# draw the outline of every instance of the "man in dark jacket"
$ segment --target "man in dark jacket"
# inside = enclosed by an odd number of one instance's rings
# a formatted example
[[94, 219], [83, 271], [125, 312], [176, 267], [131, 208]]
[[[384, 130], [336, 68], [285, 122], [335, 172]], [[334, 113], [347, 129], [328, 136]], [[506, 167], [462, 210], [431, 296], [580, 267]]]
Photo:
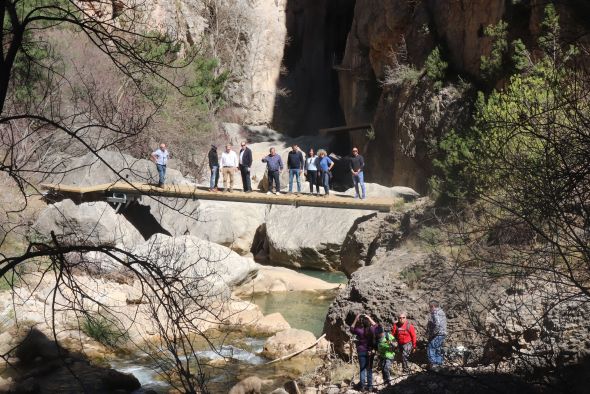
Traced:
[[289, 172], [289, 193], [293, 192], [292, 191], [293, 185], [293, 178], [296, 177], [297, 187], [297, 192], [300, 193], [301, 189], [300, 175], [303, 170], [305, 162], [303, 155], [299, 148], [297, 144], [294, 144], [291, 151], [289, 151], [287, 161], [287, 165]]
[[[350, 169], [352, 176], [355, 189], [355, 198], [358, 199], [358, 198], [365, 199], [366, 197], [366, 190], [364, 180], [364, 175], [363, 171], [365, 165], [363, 156], [359, 154], [357, 146], [352, 149], [352, 156], [350, 160]], [[361, 189], [359, 192], [359, 184]]]
[[219, 163], [217, 149], [216, 145], [211, 145], [211, 148], [208, 154], [208, 158], [210, 171], [210, 191], [218, 191], [219, 169]]
[[239, 156], [239, 167], [241, 175], [243, 187], [243, 191], [248, 193], [252, 191], [251, 185], [250, 172], [250, 168], [252, 164], [252, 151], [246, 146], [246, 142], [242, 140]]

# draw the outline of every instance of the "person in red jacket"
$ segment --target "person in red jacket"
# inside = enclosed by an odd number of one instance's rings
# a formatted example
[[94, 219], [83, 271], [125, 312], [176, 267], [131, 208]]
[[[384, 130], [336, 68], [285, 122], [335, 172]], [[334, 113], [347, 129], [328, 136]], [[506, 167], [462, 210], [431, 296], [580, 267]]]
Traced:
[[398, 321], [393, 324], [391, 332], [398, 344], [399, 352], [402, 358], [402, 366], [404, 374], [410, 372], [408, 364], [409, 355], [416, 349], [416, 335], [414, 326], [407, 320], [407, 313], [404, 311], [398, 315]]

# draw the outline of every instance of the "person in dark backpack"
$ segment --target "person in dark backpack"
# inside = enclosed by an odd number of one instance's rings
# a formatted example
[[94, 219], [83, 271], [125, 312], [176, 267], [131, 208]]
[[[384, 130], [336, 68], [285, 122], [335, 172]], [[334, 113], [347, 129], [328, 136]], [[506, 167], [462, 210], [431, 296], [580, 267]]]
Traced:
[[353, 322], [350, 327], [351, 333], [355, 334], [357, 339], [356, 347], [359, 360], [360, 375], [359, 388], [361, 390], [367, 389], [372, 391], [372, 373], [375, 350], [375, 330], [377, 326], [376, 322], [369, 316], [365, 314], [357, 314]]
[[392, 333], [398, 344], [398, 349], [401, 355], [403, 373], [410, 373], [408, 362], [410, 354], [416, 349], [416, 335], [414, 326], [407, 320], [407, 313], [404, 311], [398, 315], [398, 321], [392, 326]]
[[376, 349], [379, 356], [379, 365], [382, 370], [383, 381], [385, 385], [391, 385], [391, 369], [395, 354], [395, 348], [396, 346], [394, 336], [390, 332], [386, 332], [382, 326], [378, 326], [375, 331], [376, 333]]
[[209, 190], [213, 192], [214, 191], [218, 191], [219, 169], [219, 162], [217, 150], [217, 146], [212, 144], [210, 150], [208, 154], [208, 159], [210, 171], [210, 186]]

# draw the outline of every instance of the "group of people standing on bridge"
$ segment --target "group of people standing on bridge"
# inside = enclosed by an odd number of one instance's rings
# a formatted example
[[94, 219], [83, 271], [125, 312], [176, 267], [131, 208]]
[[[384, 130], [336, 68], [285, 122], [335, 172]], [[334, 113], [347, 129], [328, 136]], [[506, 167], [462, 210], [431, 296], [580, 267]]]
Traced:
[[[404, 311], [397, 314], [397, 320], [389, 329], [374, 321], [372, 317], [367, 314], [356, 314], [354, 320], [350, 326], [350, 331], [355, 337], [356, 347], [360, 368], [358, 388], [362, 390], [373, 390], [373, 367], [376, 355], [378, 358], [378, 365], [381, 369], [384, 385], [392, 385], [391, 369], [397, 352], [400, 356], [402, 371], [405, 375], [410, 373], [410, 357], [415, 352], [417, 345], [417, 336], [415, 327], [408, 319], [408, 314]], [[428, 365], [431, 370], [437, 371], [444, 362], [442, 349], [447, 333], [447, 318], [438, 301], [432, 300], [429, 304], [429, 315], [425, 335], [428, 341], [427, 348]]]
[[[320, 185], [324, 190], [324, 196], [328, 196], [330, 192], [330, 184], [332, 177], [332, 170], [335, 164], [333, 160], [329, 157], [325, 149], [319, 149], [316, 156], [315, 149], [310, 149], [306, 156], [297, 144], [293, 144], [284, 162], [274, 147], [270, 147], [269, 154], [261, 159], [266, 165], [268, 183], [267, 194], [281, 194], [280, 174], [285, 170], [285, 162], [289, 177], [289, 183], [288, 194], [293, 192], [294, 182], [296, 186], [296, 193], [302, 193], [302, 173], [309, 183], [309, 195], [320, 195]], [[210, 174], [209, 190], [213, 192], [219, 191], [218, 184], [220, 170], [223, 177], [223, 184], [224, 192], [234, 192], [234, 173], [240, 172], [244, 192], [248, 193], [252, 192], [250, 171], [253, 163], [253, 154], [246, 141], [242, 141], [240, 150], [237, 154], [229, 143], [219, 158], [216, 145], [212, 145], [208, 155]], [[349, 165], [356, 191], [355, 198], [366, 199], [366, 188], [364, 182], [364, 159], [359, 153], [358, 148], [353, 148]]]
[[[302, 172], [309, 184], [309, 194], [319, 196], [321, 185], [324, 190], [324, 197], [329, 195], [332, 176], [332, 170], [335, 164], [324, 149], [318, 149], [317, 154], [313, 148], [309, 150], [307, 156], [303, 153], [297, 144], [293, 144], [291, 150], [287, 153], [286, 164], [289, 175], [289, 184], [288, 193], [293, 193], [293, 185], [295, 180], [297, 189], [296, 193], [302, 193], [301, 176]], [[216, 145], [211, 145], [208, 155], [210, 174], [209, 191], [214, 192], [219, 191], [218, 186], [220, 171], [223, 178], [224, 192], [233, 192], [234, 186], [234, 174], [240, 172], [244, 193], [252, 192], [251, 178], [250, 173], [253, 162], [253, 154], [246, 141], [242, 141], [239, 152], [234, 151], [231, 144], [227, 144], [224, 151], [219, 158]], [[271, 147], [268, 155], [262, 158], [262, 162], [266, 163], [268, 184], [267, 194], [273, 194], [273, 185], [275, 195], [281, 194], [280, 176], [284, 169], [285, 165], [280, 155], [276, 153], [276, 148]], [[366, 199], [366, 189], [364, 181], [364, 168], [365, 164], [363, 156], [359, 154], [358, 148], [354, 147], [349, 162], [349, 168], [355, 188], [355, 198]], [[151, 160], [155, 162], [159, 177], [158, 187], [163, 187], [165, 183], [167, 163], [170, 155], [166, 145], [162, 143], [150, 156]]]

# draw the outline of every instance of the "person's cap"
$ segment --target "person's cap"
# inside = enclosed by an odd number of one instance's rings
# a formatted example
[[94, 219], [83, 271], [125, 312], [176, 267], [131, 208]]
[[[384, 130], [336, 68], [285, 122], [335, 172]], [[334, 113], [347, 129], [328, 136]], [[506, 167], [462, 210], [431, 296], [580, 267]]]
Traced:
[[381, 326], [377, 326], [375, 330], [375, 333], [378, 335], [383, 333], [384, 332], [384, 328]]

